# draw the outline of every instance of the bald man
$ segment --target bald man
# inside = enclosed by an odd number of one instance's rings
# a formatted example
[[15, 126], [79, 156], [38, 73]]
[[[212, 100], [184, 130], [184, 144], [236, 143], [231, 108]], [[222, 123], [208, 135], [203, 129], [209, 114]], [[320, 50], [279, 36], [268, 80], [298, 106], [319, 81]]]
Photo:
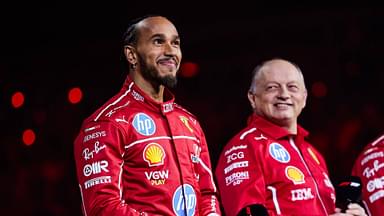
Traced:
[[216, 170], [216, 175], [224, 209], [227, 216], [248, 215], [346, 215], [365, 215], [364, 210], [357, 204], [351, 204], [345, 213], [340, 213], [341, 209], [335, 208], [335, 190], [329, 178], [326, 164], [321, 154], [305, 139], [309, 133], [297, 123], [298, 117], [306, 104], [307, 93], [302, 72], [298, 66], [288, 61], [281, 59], [272, 59], [261, 64], [254, 69], [250, 88], [248, 92], [248, 98], [254, 112], [249, 118], [247, 127], [234, 136], [224, 148], [220, 156]]

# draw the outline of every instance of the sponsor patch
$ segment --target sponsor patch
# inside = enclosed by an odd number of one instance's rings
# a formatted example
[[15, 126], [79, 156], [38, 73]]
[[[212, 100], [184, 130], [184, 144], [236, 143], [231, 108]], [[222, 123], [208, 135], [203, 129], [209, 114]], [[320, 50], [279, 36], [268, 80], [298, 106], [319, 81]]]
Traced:
[[194, 151], [191, 155], [191, 159], [193, 163], [198, 163], [200, 162], [200, 158], [201, 146], [200, 148], [197, 144], [193, 144]]
[[294, 166], [287, 166], [285, 170], [285, 174], [288, 179], [290, 180], [296, 185], [305, 183], [304, 175], [301, 170]]
[[144, 97], [138, 93], [134, 90], [132, 90], [132, 95], [134, 99], [140, 101], [144, 101]]
[[278, 143], [271, 143], [269, 146], [269, 154], [276, 160], [283, 163], [288, 163], [290, 160], [290, 155], [286, 149], [281, 145]]
[[130, 123], [125, 119], [125, 115], [124, 115], [120, 118], [115, 118], [115, 121], [118, 122], [122, 122], [128, 124]]
[[381, 152], [375, 152], [368, 155], [362, 159], [361, 164], [362, 165], [363, 165], [369, 161], [376, 158], [380, 157], [384, 157], [384, 152], [380, 151]]
[[227, 155], [233, 151], [240, 149], [246, 149], [247, 147], [247, 145], [240, 145], [238, 146], [234, 146], [230, 148], [232, 149], [226, 150], [224, 155], [226, 156]]
[[226, 182], [226, 186], [233, 184], [231, 185], [235, 186], [240, 184], [244, 181], [243, 180], [249, 179], [249, 175], [248, 171], [244, 171], [240, 172], [236, 172], [225, 178]]
[[384, 163], [380, 163], [379, 160], [375, 160], [373, 163], [373, 167], [372, 168], [368, 167], [365, 168], [363, 172], [363, 174], [366, 178], [370, 178], [370, 177], [375, 175], [378, 170], [384, 167]]
[[150, 172], [145, 171], [145, 175], [147, 179], [152, 183], [150, 184], [156, 186], [158, 185], [162, 185], [166, 183], [166, 181], [169, 177], [169, 170], [160, 170], [158, 171], [148, 171]]
[[240, 151], [241, 152], [235, 152], [231, 154], [226, 156], [227, 158], [227, 163], [230, 163], [235, 160], [239, 159], [243, 159], [244, 157], [244, 152]]
[[378, 200], [379, 199], [383, 198], [384, 196], [384, 190], [380, 190], [374, 193], [370, 196], [369, 195], [369, 199], [370, 203], [372, 203]]
[[192, 186], [188, 184], [184, 184], [179, 186], [174, 193], [173, 196], [172, 204], [173, 210], [176, 216], [194, 216], [195, 214], [196, 206], [197, 202], [196, 198], [196, 194]]
[[261, 133], [259, 137], [254, 137], [255, 140], [267, 140], [267, 138], [262, 134]]
[[187, 117], [183, 116], [179, 116], [179, 118], [183, 124], [187, 127], [190, 132], [193, 132], [193, 130], [189, 124], [189, 121]]
[[384, 176], [381, 176], [383, 177], [373, 179], [368, 182], [367, 185], [367, 190], [368, 192], [372, 192], [377, 189], [383, 189], [384, 187]]
[[323, 171], [324, 178], [325, 176], [324, 182], [326, 186], [330, 188], [334, 188], [331, 182], [331, 180], [330, 180], [328, 175], [324, 172]]
[[100, 125], [98, 125], [84, 129], [84, 132], [87, 132], [100, 128]]
[[312, 150], [311, 148], [307, 148], [307, 149], [309, 153], [316, 162], [319, 166], [320, 165], [320, 161], [319, 160], [315, 154]]
[[94, 162], [91, 164], [86, 164], [83, 169], [83, 172], [84, 176], [89, 176], [93, 174], [97, 174], [103, 172], [101, 171], [108, 172], [110, 171], [107, 169], [108, 165], [108, 161], [104, 160], [101, 161]]
[[99, 138], [101, 137], [105, 137], [106, 135], [106, 131], [98, 131], [96, 132], [95, 132], [91, 134], [84, 136], [83, 140], [83, 144], [84, 143], [93, 139]]
[[162, 105], [163, 107], [163, 113], [167, 113], [173, 110], [173, 103], [166, 103]]
[[85, 189], [87, 189], [96, 185], [101, 184], [107, 183], [111, 183], [111, 176], [99, 176], [101, 177], [97, 177], [89, 180], [84, 183], [85, 187]]
[[106, 145], [104, 144], [102, 145], [101, 146], [99, 141], [96, 141], [92, 150], [92, 147], [91, 149], [89, 148], [85, 148], [82, 153], [85, 160], [87, 160], [91, 159], [102, 150], [106, 148]]
[[292, 194], [291, 200], [293, 201], [297, 201], [313, 199], [314, 197], [314, 196], [311, 191], [311, 188], [303, 188], [301, 189], [291, 190], [291, 196]]
[[163, 165], [164, 163], [164, 159], [166, 155], [164, 150], [162, 146], [156, 143], [150, 143], [144, 148], [143, 155], [143, 159], [147, 162], [150, 167]]
[[224, 173], [226, 174], [230, 172], [234, 169], [245, 167], [248, 167], [248, 161], [239, 161], [241, 162], [236, 162], [231, 164], [224, 169]]
[[136, 114], [133, 120], [132, 124], [136, 131], [140, 134], [145, 136], [149, 136], [154, 134], [156, 130], [156, 126], [152, 118], [147, 115], [148, 114], [143, 113], [139, 113], [137, 114]]

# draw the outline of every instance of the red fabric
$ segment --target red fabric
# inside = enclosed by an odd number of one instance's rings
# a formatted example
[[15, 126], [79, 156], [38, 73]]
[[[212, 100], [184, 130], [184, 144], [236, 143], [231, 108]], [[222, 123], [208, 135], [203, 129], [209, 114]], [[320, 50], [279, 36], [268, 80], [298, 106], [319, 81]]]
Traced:
[[[220, 214], [219, 205], [216, 196], [216, 188], [213, 181], [209, 154], [204, 134], [199, 124], [193, 115], [174, 103], [174, 97], [167, 89], [165, 93], [166, 103], [157, 103], [148, 97], [128, 78], [121, 91], [111, 99], [85, 121], [78, 136], [75, 141], [74, 148], [78, 180], [82, 196], [85, 215], [178, 215], [182, 215], [186, 212], [190, 215], [207, 215], [212, 212]], [[181, 189], [184, 184], [184, 193]], [[185, 195], [185, 199], [181, 198]]]
[[352, 175], [360, 177], [362, 182], [362, 197], [364, 201], [364, 204], [368, 212], [372, 216], [376, 216], [383, 215], [384, 203], [384, 135], [383, 135], [377, 139], [365, 147], [365, 148], [358, 157], [353, 167], [352, 171]]
[[236, 216], [241, 209], [249, 205], [256, 204], [263, 205], [268, 211], [269, 215], [327, 215], [334, 212], [335, 206], [335, 194], [334, 189], [328, 177], [328, 171], [323, 157], [303, 138], [309, 133], [299, 126], [297, 136], [292, 136], [285, 130], [253, 114], [248, 122], [248, 126], [230, 140], [221, 153], [216, 170], [216, 175], [222, 202], [227, 216]]

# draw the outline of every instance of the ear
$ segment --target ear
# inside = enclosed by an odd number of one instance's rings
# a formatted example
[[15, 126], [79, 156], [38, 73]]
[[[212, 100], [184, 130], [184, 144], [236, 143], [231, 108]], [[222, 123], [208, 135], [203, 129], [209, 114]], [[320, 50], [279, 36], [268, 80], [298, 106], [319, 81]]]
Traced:
[[126, 59], [131, 65], [135, 65], [137, 62], [137, 57], [136, 50], [133, 46], [129, 45], [125, 45], [127, 46], [124, 46], [124, 52]]
[[302, 109], [303, 108], [306, 106], [307, 97], [308, 93], [307, 90], [305, 90], [304, 95], [304, 101]]
[[247, 97], [248, 95], [248, 99], [253, 109], [255, 109], [256, 105], [255, 100], [255, 95], [253, 93], [249, 92], [248, 91]]

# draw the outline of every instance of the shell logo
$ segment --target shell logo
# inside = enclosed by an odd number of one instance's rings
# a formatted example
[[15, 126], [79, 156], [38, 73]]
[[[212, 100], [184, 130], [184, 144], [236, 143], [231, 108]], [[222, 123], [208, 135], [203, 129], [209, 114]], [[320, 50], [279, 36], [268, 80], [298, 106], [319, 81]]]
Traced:
[[290, 179], [295, 185], [305, 183], [304, 174], [297, 168], [293, 166], [287, 166], [285, 170], [285, 173], [288, 179]]
[[320, 164], [320, 162], [313, 151], [312, 150], [311, 148], [307, 148], [307, 149], [309, 153], [312, 157], [317, 163], [319, 166]]
[[155, 166], [159, 166], [164, 164], [164, 159], [166, 155], [164, 150], [163, 147], [156, 143], [149, 143], [145, 148], [143, 152], [143, 156], [144, 160], [148, 163], [150, 167]]

